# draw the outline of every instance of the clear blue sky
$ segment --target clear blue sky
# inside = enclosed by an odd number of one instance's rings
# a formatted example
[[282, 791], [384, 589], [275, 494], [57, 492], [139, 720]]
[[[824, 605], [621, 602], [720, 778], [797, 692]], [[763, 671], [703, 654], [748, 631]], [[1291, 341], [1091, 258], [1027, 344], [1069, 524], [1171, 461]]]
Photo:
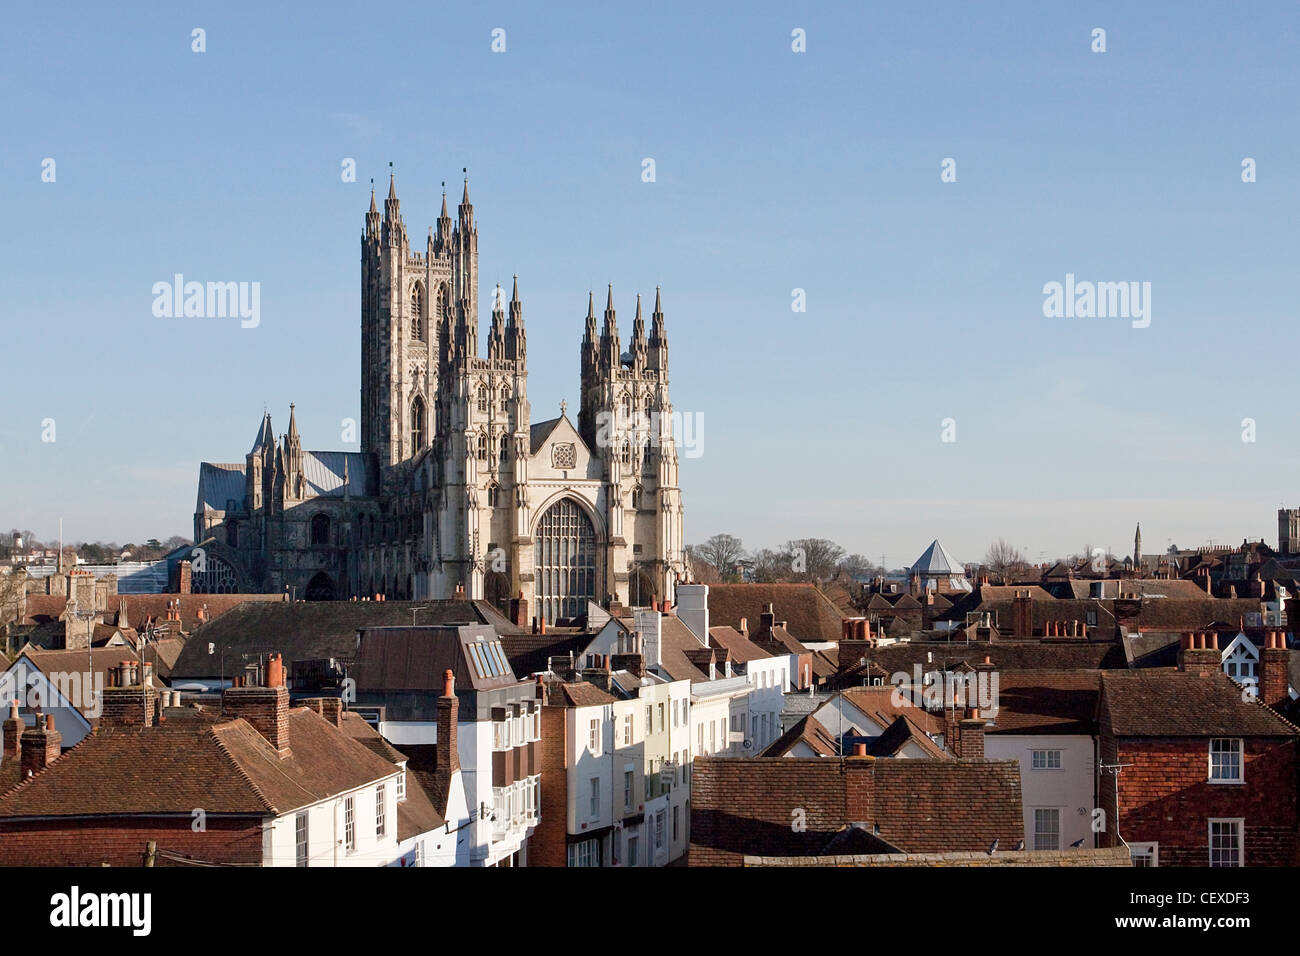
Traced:
[[[1126, 555], [1139, 519], [1146, 549], [1276, 536], [1276, 507], [1299, 504], [1294, 379], [1300, 131], [1296, 4], [696, 4], [320, 4], [291, 10], [276, 4], [11, 5], [2, 50], [4, 415], [0, 417], [0, 523], [87, 541], [190, 534], [199, 460], [243, 461], [266, 403], [283, 432], [292, 400], [308, 447], [341, 448], [339, 420], [359, 414], [359, 239], [371, 175], [384, 187], [392, 160], [407, 228], [421, 238], [437, 216], [440, 180], [456, 190], [467, 165], [480, 231], [482, 291], [518, 272], [529, 336], [530, 395], [536, 420], [575, 400], [586, 291], [612, 282], [625, 336], [636, 296], [662, 283], [675, 407], [704, 417], [704, 454], [681, 467], [689, 541], [725, 530], [757, 547], [808, 534], [895, 564], [911, 562], [935, 536], [966, 561], [1003, 535], [1037, 558], [1103, 543]], [[1152, 323], [1142, 330], [1121, 319], [1044, 319], [1042, 286], [1066, 277], [1152, 282]], [[179, 272], [191, 279], [260, 281], [262, 323], [153, 317], [151, 286]], [[957, 160], [957, 183], [939, 182], [943, 158]], [[1107, 53], [1090, 52], [1092, 28], [1106, 29]], [[1258, 182], [1241, 182], [1242, 158], [1256, 159]], [[340, 162], [355, 158], [359, 181], [342, 183]], [[807, 53], [791, 52], [793, 28], [807, 30]], [[656, 159], [657, 182], [641, 182], [642, 158]], [[941, 420], [956, 419], [957, 442], [941, 442]], [[191, 52], [192, 28], [206, 29], [206, 53]], [[791, 312], [793, 288], [806, 289], [807, 313]], [[1257, 420], [1257, 442], [1241, 442], [1244, 417]], [[495, 27], [506, 30], [506, 53], [490, 51]], [[40, 180], [45, 157], [57, 161], [55, 183]], [[41, 442], [43, 419], [55, 419], [57, 441]]]

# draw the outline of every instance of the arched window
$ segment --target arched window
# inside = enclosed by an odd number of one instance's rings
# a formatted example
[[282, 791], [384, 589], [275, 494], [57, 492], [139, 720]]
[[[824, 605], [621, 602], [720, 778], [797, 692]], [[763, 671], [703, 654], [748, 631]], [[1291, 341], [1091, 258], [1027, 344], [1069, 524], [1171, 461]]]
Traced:
[[412, 401], [411, 412], [411, 430], [412, 454], [417, 454], [425, 448], [427, 436], [425, 404], [422, 396], [416, 395]]
[[503, 386], [500, 392], [500, 407], [503, 412], [507, 411], [510, 395], [508, 387]]
[[327, 546], [330, 542], [330, 517], [323, 513], [318, 513], [311, 519], [311, 542], [313, 546]]
[[477, 440], [477, 458], [481, 461], [486, 461], [487, 457], [488, 439], [486, 433], [480, 433]]
[[596, 597], [596, 540], [594, 528], [586, 513], [571, 498], [563, 498], [550, 507], [539, 519], [535, 536], [535, 586], [541, 615], [549, 625], [561, 618], [576, 618], [585, 615], [587, 603]]
[[621, 424], [626, 427], [630, 424], [631, 410], [631, 402], [629, 396], [624, 394], [621, 401], [621, 416], [622, 420]]
[[485, 413], [488, 411], [489, 393], [486, 386], [480, 386], [477, 399], [477, 408], [480, 413]]
[[510, 438], [508, 433], [502, 433], [500, 440], [499, 456], [502, 464], [506, 463], [509, 455]]
[[499, 494], [500, 490], [498, 485], [494, 483], [489, 486], [487, 493], [487, 497], [489, 506], [495, 509], [499, 506]]
[[642, 506], [643, 494], [640, 486], [636, 486], [633, 490], [631, 498], [632, 500], [632, 507], [639, 510]]
[[412, 288], [411, 297], [411, 338], [423, 340], [424, 336], [424, 319], [425, 315], [422, 288], [417, 282]]
[[630, 441], [625, 439], [622, 443], [621, 452], [621, 460], [624, 465], [631, 465], [631, 450]]

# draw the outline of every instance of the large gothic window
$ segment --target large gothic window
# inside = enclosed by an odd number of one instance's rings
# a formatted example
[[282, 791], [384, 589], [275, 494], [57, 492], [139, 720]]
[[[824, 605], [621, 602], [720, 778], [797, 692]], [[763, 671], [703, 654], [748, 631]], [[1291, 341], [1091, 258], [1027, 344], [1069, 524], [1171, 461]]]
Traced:
[[422, 291], [418, 283], [412, 288], [411, 299], [411, 338], [423, 340], [424, 334], [424, 307]]
[[488, 439], [486, 433], [480, 433], [477, 440], [477, 458], [481, 461], [486, 461], [488, 456]]
[[535, 536], [535, 560], [536, 592], [541, 615], [549, 625], [560, 619], [581, 617], [585, 614], [587, 603], [596, 598], [596, 538], [594, 528], [586, 513], [571, 499], [563, 498], [548, 509], [539, 520]]
[[425, 448], [427, 438], [425, 405], [421, 396], [417, 395], [412, 401], [411, 412], [411, 439], [412, 443], [411, 454], [417, 454]]

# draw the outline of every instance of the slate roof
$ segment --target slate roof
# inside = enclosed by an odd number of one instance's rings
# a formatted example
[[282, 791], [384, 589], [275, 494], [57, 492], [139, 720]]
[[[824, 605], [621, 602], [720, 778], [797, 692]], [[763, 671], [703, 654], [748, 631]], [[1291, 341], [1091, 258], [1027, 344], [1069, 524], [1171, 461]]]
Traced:
[[457, 688], [482, 691], [515, 685], [519, 682], [506, 659], [504, 668], [494, 667], [490, 654], [484, 659], [490, 669], [481, 672], [477, 657], [468, 650], [477, 644], [491, 645], [498, 641], [495, 631], [487, 625], [430, 626], [366, 628], [362, 633], [353, 674], [358, 692], [383, 692], [416, 691], [440, 693], [444, 685], [445, 670], [452, 670]]
[[530, 453], [535, 455], [544, 445], [551, 433], [561, 421], [562, 416], [530, 424]]
[[236, 511], [242, 510], [246, 491], [246, 473], [244, 464], [201, 462], [198, 489], [198, 510], [226, 511], [228, 502], [234, 501]]
[[[228, 676], [241, 668], [244, 659], [252, 660], [268, 652], [281, 652], [286, 666], [294, 661], [334, 658], [347, 663], [356, 659], [359, 631], [366, 628], [411, 625], [413, 608], [419, 625], [490, 624], [501, 634], [520, 631], [486, 601], [447, 600], [413, 602], [373, 601], [242, 603], [193, 633], [172, 670], [172, 679], [217, 678], [222, 672], [221, 652], [224, 647], [224, 672]], [[208, 654], [208, 644], [215, 644], [216, 652]]]
[[1114, 735], [1131, 737], [1290, 736], [1300, 733], [1298, 729], [1259, 701], [1244, 701], [1241, 687], [1217, 669], [1203, 675], [1184, 671], [1147, 669], [1109, 672], [1102, 675], [1099, 711], [1102, 731], [1109, 728]]
[[910, 571], [924, 576], [929, 575], [939, 576], [946, 575], [965, 576], [964, 565], [958, 561], [935, 539], [911, 567]]

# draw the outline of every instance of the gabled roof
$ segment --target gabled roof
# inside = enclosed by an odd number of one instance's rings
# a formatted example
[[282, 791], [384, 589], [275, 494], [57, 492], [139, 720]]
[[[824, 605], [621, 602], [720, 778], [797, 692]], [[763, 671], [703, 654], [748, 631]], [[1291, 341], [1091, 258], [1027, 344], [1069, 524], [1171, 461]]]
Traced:
[[0, 798], [0, 818], [34, 816], [107, 816], [178, 813], [187, 815], [200, 806], [209, 814], [280, 815], [383, 779], [398, 772], [396, 767], [305, 707], [288, 711], [290, 755], [280, 757], [262, 735], [243, 719], [171, 721], [154, 727], [102, 728], [56, 760], [45, 771], [26, 780]]
[[565, 706], [576, 707], [597, 706], [616, 702], [616, 698], [587, 681], [563, 682], [556, 685], [562, 694]]
[[759, 625], [760, 616], [767, 604], [772, 604], [776, 621], [786, 621], [790, 633], [801, 642], [838, 642], [842, 636], [843, 613], [813, 584], [791, 583], [769, 584], [733, 584], [709, 585], [708, 601], [711, 624], [728, 626], [739, 630], [741, 619], [746, 619], [751, 636]]
[[709, 627], [709, 636], [711, 641], [724, 650], [733, 662], [745, 663], [754, 660], [770, 658], [772, 655], [741, 635], [738, 631], [729, 626]]
[[[689, 856], [691, 865], [741, 865], [745, 854], [773, 856], [816, 856], [847, 823], [862, 822], [881, 840], [910, 853], [985, 852], [994, 841], [1009, 849], [1025, 838], [1018, 761], [913, 759], [736, 758], [696, 757], [692, 773], [692, 821]], [[804, 828], [790, 825], [792, 807], [805, 808]]]
[[198, 510], [226, 511], [229, 502], [234, 501], [234, 510], [242, 510], [246, 488], [245, 464], [201, 462], [198, 491]]
[[[334, 658], [346, 663], [356, 659], [359, 631], [371, 627], [410, 626], [413, 608], [421, 625], [489, 624], [500, 634], [521, 632], [486, 601], [457, 600], [408, 602], [388, 601], [281, 602], [242, 603], [194, 632], [172, 670], [172, 679], [216, 678], [223, 673], [228, 676], [242, 668], [244, 659], [252, 660], [268, 652], [280, 652], [287, 666], [294, 661]], [[215, 596], [194, 594], [195, 599]], [[213, 652], [208, 652], [209, 643], [215, 646]]]
[[1203, 675], [1184, 671], [1147, 669], [1105, 672], [1101, 681], [1100, 721], [1103, 732], [1108, 728], [1117, 736], [1201, 737], [1222, 736], [1295, 736], [1300, 731], [1258, 700], [1244, 701], [1241, 687], [1217, 669]]

